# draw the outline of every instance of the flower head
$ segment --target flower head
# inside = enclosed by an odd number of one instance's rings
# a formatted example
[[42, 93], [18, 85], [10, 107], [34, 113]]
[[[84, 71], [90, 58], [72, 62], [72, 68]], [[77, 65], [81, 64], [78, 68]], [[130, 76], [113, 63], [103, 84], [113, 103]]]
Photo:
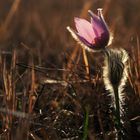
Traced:
[[96, 15], [89, 10], [90, 11], [88, 11], [91, 17], [91, 21], [90, 22], [84, 19], [75, 17], [74, 19], [77, 32], [73, 30], [69, 27], [67, 27], [67, 28], [72, 35], [74, 39], [80, 43], [81, 45], [87, 49], [90, 49], [91, 51], [95, 51], [103, 49], [108, 45], [110, 36], [109, 30], [106, 24], [102, 14], [102, 9], [98, 9], [98, 15]]

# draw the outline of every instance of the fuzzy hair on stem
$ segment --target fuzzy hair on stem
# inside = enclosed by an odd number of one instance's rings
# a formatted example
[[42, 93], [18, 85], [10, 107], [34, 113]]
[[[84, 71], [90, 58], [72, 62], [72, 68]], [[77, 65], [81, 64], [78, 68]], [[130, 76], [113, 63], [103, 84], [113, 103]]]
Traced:
[[112, 97], [111, 105], [115, 110], [115, 114], [114, 114], [116, 121], [114, 119], [114, 123], [117, 125], [115, 127], [117, 131], [116, 135], [116, 139], [119, 140], [121, 140], [124, 134], [122, 127], [123, 122], [122, 118], [123, 114], [124, 111], [123, 106], [125, 103], [125, 95], [123, 91], [127, 80], [128, 74], [127, 75], [128, 67], [128, 63], [127, 63], [129, 58], [127, 52], [123, 49], [106, 49], [106, 51], [104, 51], [105, 55], [104, 65], [103, 70], [103, 78], [106, 90], [108, 90], [110, 93], [111, 99]]
[[128, 74], [128, 63], [127, 63], [129, 58], [128, 54], [124, 49], [120, 48], [121, 49], [106, 49], [105, 53], [105, 57], [103, 71], [103, 78], [106, 90], [108, 90], [112, 99], [112, 105], [116, 110], [115, 99], [115, 95], [114, 91], [117, 87], [118, 93], [118, 95], [120, 107], [121, 116], [123, 110], [122, 106], [124, 103], [125, 95], [123, 91], [127, 80]]

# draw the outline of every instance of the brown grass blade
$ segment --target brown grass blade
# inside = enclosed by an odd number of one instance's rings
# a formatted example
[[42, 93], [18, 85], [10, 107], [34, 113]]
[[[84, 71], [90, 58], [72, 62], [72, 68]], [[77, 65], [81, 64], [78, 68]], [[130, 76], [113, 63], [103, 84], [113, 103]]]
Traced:
[[8, 14], [3, 25], [3, 28], [6, 29], [7, 29], [7, 28], [9, 25], [14, 15], [17, 11], [21, 0], [14, 0], [14, 1]]
[[86, 71], [87, 76], [85, 77], [89, 79], [90, 78], [89, 74], [90, 74], [89, 68], [89, 64], [87, 56], [86, 51], [85, 49], [82, 49], [84, 61], [86, 70]]

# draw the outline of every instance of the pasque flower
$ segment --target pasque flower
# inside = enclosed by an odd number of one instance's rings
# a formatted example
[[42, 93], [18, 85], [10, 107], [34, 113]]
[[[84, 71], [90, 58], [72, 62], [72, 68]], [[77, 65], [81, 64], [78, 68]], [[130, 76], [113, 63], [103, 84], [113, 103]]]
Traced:
[[90, 11], [88, 11], [91, 17], [91, 21], [90, 22], [84, 19], [75, 17], [74, 19], [77, 32], [73, 30], [69, 27], [67, 27], [68, 30], [76, 41], [81, 44], [81, 46], [85, 47], [86, 49], [90, 49], [91, 51], [95, 51], [104, 49], [108, 44], [109, 43], [110, 35], [109, 30], [103, 17], [102, 10], [103, 9], [98, 9], [98, 15], [96, 15], [89, 10]]

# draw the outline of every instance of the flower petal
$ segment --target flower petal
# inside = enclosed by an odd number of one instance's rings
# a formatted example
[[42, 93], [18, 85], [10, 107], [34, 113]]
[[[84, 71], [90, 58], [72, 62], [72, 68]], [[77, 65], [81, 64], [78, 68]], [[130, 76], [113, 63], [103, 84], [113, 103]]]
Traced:
[[94, 48], [93, 50], [94, 46], [93, 45], [87, 42], [84, 38], [79, 35], [77, 34], [79, 33], [77, 33], [72, 29], [68, 26], [67, 29], [71, 34], [73, 38], [77, 41], [77, 43], [81, 45], [82, 47], [90, 52], [94, 52]]
[[79, 35], [81, 34], [77, 33], [76, 33], [78, 37], [86, 46], [91, 47], [94, 45], [90, 43], [83, 37]]
[[103, 17], [102, 13], [102, 9], [98, 9], [98, 16], [97, 16], [89, 10], [90, 11], [88, 11], [91, 16], [91, 24], [93, 25], [93, 29], [96, 35], [95, 41], [98, 47], [105, 46], [108, 44], [110, 35], [109, 34], [109, 30]]
[[90, 11], [88, 11], [91, 16], [91, 23], [96, 36], [96, 37], [100, 37], [101, 35], [104, 31], [104, 26], [101, 24], [103, 24], [100, 18], [93, 13], [93, 12], [89, 10]]
[[82, 37], [87, 41], [92, 44], [94, 41], [95, 36], [92, 25], [91, 24], [91, 23], [84, 19], [79, 18], [75, 18], [74, 20], [75, 22], [76, 28], [78, 32], [78, 34]]
[[100, 19], [104, 29], [105, 30], [109, 33], [109, 30], [107, 25], [105, 21], [103, 16], [102, 9], [101, 8], [97, 9], [98, 11], [98, 15]]

